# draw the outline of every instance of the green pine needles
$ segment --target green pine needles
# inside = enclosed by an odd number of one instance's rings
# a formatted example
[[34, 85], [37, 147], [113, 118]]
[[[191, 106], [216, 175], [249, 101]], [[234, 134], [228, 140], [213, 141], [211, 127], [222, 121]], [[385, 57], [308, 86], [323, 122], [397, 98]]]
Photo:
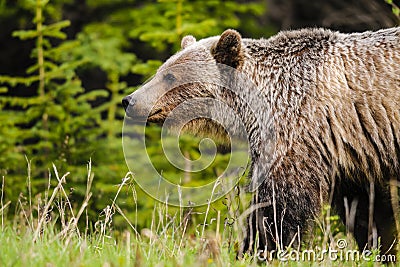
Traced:
[[[24, 96], [16, 96], [11, 93], [0, 96], [1, 119], [0, 130], [0, 172], [8, 178], [14, 180], [13, 190], [24, 190], [24, 181], [19, 179], [24, 171], [26, 164], [25, 155], [33, 161], [33, 176], [37, 178], [35, 185], [37, 192], [44, 188], [49, 172], [48, 170], [53, 162], [61, 169], [72, 169], [78, 171], [78, 175], [74, 180], [79, 197], [85, 184], [86, 163], [92, 157], [103, 163], [105, 138], [112, 149], [121, 150], [120, 132], [122, 127], [121, 112], [117, 121], [116, 115], [117, 105], [123, 94], [124, 84], [119, 83], [120, 70], [112, 66], [108, 66], [110, 82], [106, 89], [85, 90], [80, 79], [77, 74], [78, 70], [88, 64], [93, 64], [93, 57], [85, 49], [95, 51], [92, 47], [93, 43], [84, 43], [84, 40], [66, 41], [67, 36], [63, 31], [66, 27], [70, 26], [70, 22], [66, 20], [50, 24], [45, 23], [44, 11], [50, 1], [40, 0], [26, 2], [35, 11], [33, 21], [36, 29], [16, 31], [12, 35], [23, 41], [34, 40], [35, 44], [31, 54], [34, 64], [27, 69], [25, 77], [0, 76], [0, 83], [4, 85], [0, 92], [4, 94], [19, 86], [25, 90]], [[108, 47], [100, 47], [98, 52], [105, 51], [120, 51], [111, 45]], [[111, 98], [107, 103], [103, 101], [102, 105], [97, 106], [93, 103], [100, 98]], [[126, 65], [130, 65], [133, 57], [126, 59]], [[122, 152], [119, 161], [123, 164]], [[114, 55], [109, 55], [110, 63]], [[10, 192], [9, 196], [19, 196]]]
[[[91, 158], [96, 179], [93, 183], [93, 194], [89, 213], [97, 214], [115, 194], [118, 184], [128, 171], [124, 158], [121, 141], [124, 112], [120, 102], [124, 96], [134, 91], [137, 86], [153, 75], [164, 59], [178, 50], [181, 38], [187, 34], [192, 34], [199, 38], [218, 34], [226, 28], [239, 26], [254, 25], [256, 17], [261, 15], [265, 9], [261, 1], [243, 4], [232, 1], [205, 1], [163, 0], [156, 4], [150, 2], [111, 0], [76, 2], [69, 0], [19, 0], [13, 4], [0, 1], [0, 18], [13, 18], [14, 26], [23, 30], [13, 31], [13, 38], [18, 38], [22, 47], [31, 47], [31, 55], [25, 59], [30, 64], [22, 74], [6, 73], [0, 75], [0, 178], [5, 177], [5, 200], [11, 200], [10, 210], [14, 209], [21, 193], [27, 196], [26, 175], [27, 160], [31, 165], [32, 197], [41, 193], [48, 187], [49, 176], [54, 177], [53, 163], [61, 173], [70, 172], [69, 183], [72, 201], [83, 202], [85, 195], [87, 163]], [[215, 167], [204, 173], [186, 173], [184, 178], [159, 152], [160, 144], [160, 128], [152, 127], [145, 131], [149, 141], [147, 151], [157, 169], [173, 182], [183, 181], [192, 186], [200, 185], [208, 182], [221, 172], [229, 159], [229, 155], [219, 155], [215, 160]], [[154, 201], [139, 190], [139, 224], [146, 226]], [[180, 140], [182, 152], [189, 158], [195, 159], [199, 158], [198, 140], [185, 136]], [[119, 196], [121, 207], [134, 217], [132, 193], [128, 190]], [[78, 12], [83, 12], [82, 18], [76, 19]], [[72, 22], [62, 18], [72, 18]]]

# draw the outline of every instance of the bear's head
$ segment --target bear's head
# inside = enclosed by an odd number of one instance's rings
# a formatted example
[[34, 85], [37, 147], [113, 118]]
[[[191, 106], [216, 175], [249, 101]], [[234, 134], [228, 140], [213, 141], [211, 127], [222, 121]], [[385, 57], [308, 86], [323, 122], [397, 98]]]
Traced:
[[[187, 101], [193, 99], [219, 99], [218, 80], [221, 70], [222, 65], [234, 70], [241, 68], [244, 59], [242, 45], [242, 39], [239, 33], [234, 30], [226, 30], [221, 36], [211, 37], [198, 41], [192, 36], [185, 36], [181, 42], [181, 50], [166, 61], [158, 70], [153, 78], [139, 89], [123, 99], [122, 103], [126, 111], [126, 115], [132, 119], [138, 121], [144, 121], [162, 124], [174, 109], [183, 103], [193, 103], [181, 108], [181, 112], [187, 109], [200, 109], [207, 110], [208, 103], [199, 101], [195, 102]], [[222, 130], [215, 126], [209, 127], [210, 120], [206, 119], [202, 115], [202, 119], [196, 118], [191, 121], [192, 126], [196, 125], [197, 130], [207, 126], [213, 133]]]
[[[126, 111], [126, 122], [137, 122], [143, 126], [148, 122], [162, 124], [164, 129], [171, 130], [176, 133], [187, 132], [203, 137], [209, 137], [213, 140], [230, 148], [233, 156], [235, 151], [243, 151], [250, 152], [253, 159], [264, 158], [263, 165], [258, 165], [256, 170], [260, 173], [266, 173], [269, 166], [268, 155], [273, 155], [274, 141], [274, 131], [267, 98], [255, 83], [259, 77], [255, 73], [257, 67], [248, 47], [256, 41], [249, 39], [242, 39], [240, 34], [234, 30], [226, 30], [219, 36], [211, 37], [198, 41], [192, 36], [185, 36], [181, 42], [181, 50], [166, 61], [157, 71], [153, 78], [137, 90], [123, 99], [122, 103]], [[263, 181], [257, 178], [252, 183], [253, 189]], [[247, 158], [244, 159], [245, 165], [247, 165]]]

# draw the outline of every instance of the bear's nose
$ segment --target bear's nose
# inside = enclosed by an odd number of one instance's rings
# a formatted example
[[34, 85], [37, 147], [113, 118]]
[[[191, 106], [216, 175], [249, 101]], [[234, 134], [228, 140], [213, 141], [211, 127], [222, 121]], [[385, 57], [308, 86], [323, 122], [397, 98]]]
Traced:
[[136, 102], [135, 100], [130, 97], [132, 96], [127, 96], [122, 99], [122, 104], [126, 112], [129, 106], [130, 105], [134, 105], [135, 101]]

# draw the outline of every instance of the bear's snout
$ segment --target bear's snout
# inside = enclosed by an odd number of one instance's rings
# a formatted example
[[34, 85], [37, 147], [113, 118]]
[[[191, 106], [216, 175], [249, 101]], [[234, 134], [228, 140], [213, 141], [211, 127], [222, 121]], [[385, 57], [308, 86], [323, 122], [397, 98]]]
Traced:
[[129, 96], [125, 96], [122, 100], [122, 104], [125, 110], [126, 116], [138, 122], [144, 122], [147, 120], [149, 113], [147, 102], [141, 98], [138, 99], [138, 98], [132, 95], [127, 95]]
[[126, 96], [122, 99], [122, 104], [125, 110], [126, 116], [130, 117], [131, 118], [141, 117], [141, 116], [137, 110], [136, 104], [137, 100], [133, 97], [130, 95]]
[[128, 112], [128, 108], [130, 104], [131, 105], [133, 106], [135, 101], [130, 95], [127, 96], [122, 99], [122, 104], [126, 112]]

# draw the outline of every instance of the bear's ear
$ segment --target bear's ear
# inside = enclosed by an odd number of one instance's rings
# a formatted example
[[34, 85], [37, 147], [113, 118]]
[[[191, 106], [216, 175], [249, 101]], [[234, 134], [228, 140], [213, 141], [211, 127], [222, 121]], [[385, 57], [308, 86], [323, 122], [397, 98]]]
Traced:
[[236, 68], [242, 64], [243, 60], [243, 54], [241, 44], [241, 36], [236, 30], [228, 29], [222, 33], [218, 42], [215, 47], [211, 51], [217, 63], [224, 64]]
[[196, 42], [195, 36], [194, 38], [192, 35], [188, 35], [184, 37], [183, 37], [181, 41], [181, 48], [184, 49], [192, 44]]

